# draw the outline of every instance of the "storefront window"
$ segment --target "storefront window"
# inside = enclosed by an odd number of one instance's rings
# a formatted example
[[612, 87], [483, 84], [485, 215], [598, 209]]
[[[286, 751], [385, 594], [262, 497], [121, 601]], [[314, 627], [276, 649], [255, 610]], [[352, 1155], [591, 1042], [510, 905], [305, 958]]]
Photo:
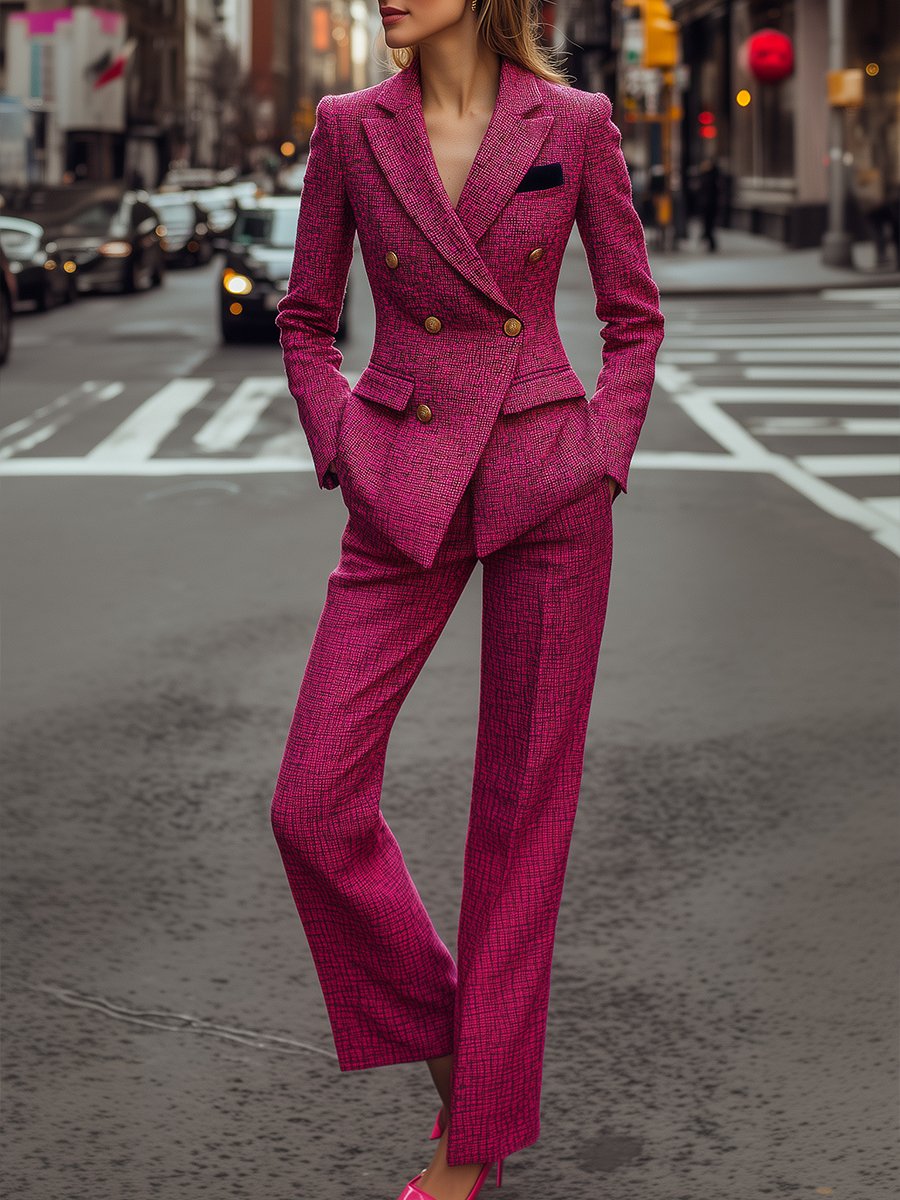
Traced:
[[751, 97], [749, 105], [733, 113], [732, 136], [732, 161], [744, 187], [790, 192], [794, 191], [795, 81], [791, 78], [779, 83], [761, 83], [751, 76], [744, 65], [742, 50], [749, 37], [763, 28], [774, 28], [794, 39], [794, 0], [776, 4], [761, 0], [736, 0], [732, 12], [733, 90], [747, 89]]

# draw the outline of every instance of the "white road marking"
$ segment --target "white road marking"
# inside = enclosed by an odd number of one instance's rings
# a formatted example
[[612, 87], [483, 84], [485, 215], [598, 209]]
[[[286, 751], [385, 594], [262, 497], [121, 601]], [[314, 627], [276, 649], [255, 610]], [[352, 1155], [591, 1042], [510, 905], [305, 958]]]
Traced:
[[199, 448], [208, 452], [222, 452], [235, 449], [250, 432], [275, 397], [287, 392], [287, 380], [273, 376], [245, 378], [228, 398], [194, 436], [193, 441]]
[[804, 469], [800, 463], [787, 456], [769, 452], [755, 441], [738, 421], [718, 408], [715, 398], [701, 389], [676, 395], [674, 399], [697, 424], [722, 444], [747, 459], [754, 458], [758, 469], [769, 471], [832, 516], [852, 523], [868, 532], [876, 542], [900, 557], [900, 529], [887, 514]]
[[835, 350], [817, 350], [813, 351], [772, 349], [765, 351], [737, 351], [736, 360], [740, 363], [806, 363], [811, 362], [844, 364], [857, 362], [863, 364], [900, 364], [900, 350], [865, 350], [861, 351]]
[[[839, 405], [845, 409], [863, 405], [896, 405], [900, 395], [894, 388], [862, 387], [734, 386], [699, 386], [690, 372], [663, 360], [657, 368], [657, 381], [696, 424], [734, 456], [735, 469], [769, 471], [832, 517], [850, 522], [868, 533], [872, 540], [900, 558], [900, 525], [897, 520], [900, 501], [891, 497], [860, 500], [825, 479], [821, 475], [863, 474], [875, 476], [900, 471], [900, 455], [820, 455], [799, 459], [767, 450], [739, 420], [721, 406], [730, 404], [759, 403], [774, 407], [794, 404], [824, 406]], [[872, 428], [858, 423], [863, 419], [840, 415], [837, 419], [858, 424], [849, 426], [857, 433], [870, 433]], [[775, 341], [775, 345], [796, 351], [810, 339], [796, 339], [791, 342]], [[758, 350], [767, 354], [773, 349], [772, 339], [751, 347], [739, 344], [737, 348]], [[762, 417], [760, 422], [815, 421], [817, 417], [807, 418]], [[887, 339], [872, 337], [873, 349], [884, 348]], [[710, 347], [705, 338], [696, 337], [692, 345]], [[727, 348], [723, 341], [715, 341], [714, 349]], [[785, 369], [775, 368], [780, 380]], [[828, 417], [823, 419], [830, 424], [835, 418]], [[786, 432], [782, 424], [776, 432]]]
[[900, 524], [900, 497], [884, 496], [886, 497], [871, 497], [864, 500], [866, 504]]
[[788, 417], [763, 417], [747, 422], [756, 435], [789, 436], [812, 436], [829, 435], [883, 437], [900, 436], [900, 418], [867, 418], [815, 416], [809, 417], [792, 416]]
[[0, 460], [11, 458], [15, 455], [25, 453], [52, 437], [65, 425], [69, 423], [89, 406], [115, 398], [125, 389], [121, 382], [103, 383], [95, 381], [86, 381], [74, 389], [41, 406], [29, 415], [0, 430]]
[[841, 367], [826, 363], [821, 366], [748, 366], [743, 369], [743, 374], [747, 379], [782, 381], [801, 381], [821, 379], [865, 383], [897, 383], [900, 388], [900, 370], [895, 367]]
[[896, 476], [900, 482], [900, 454], [836, 455], [811, 455], [797, 456], [795, 461], [804, 469], [818, 476], [838, 477], [867, 476]]
[[[865, 335], [846, 336], [846, 328], [841, 336], [836, 333], [830, 336], [808, 337], [788, 337], [773, 333], [766, 337], [723, 335], [710, 335], [706, 331], [691, 333], [668, 332], [664, 344], [670, 348], [691, 350], [701, 348], [707, 350], [755, 350], [766, 351], [783, 348], [788, 349], [825, 350], [834, 349], [837, 344], [849, 350], [876, 350], [890, 348], [894, 339], [884, 336], [869, 336], [868, 326]], [[896, 343], [900, 347], [900, 338]]]
[[871, 302], [900, 301], [900, 287], [870, 287], [869, 288], [847, 289], [824, 289], [819, 294], [821, 298], [830, 301]]
[[662, 349], [660, 360], [679, 365], [709, 365], [718, 362], [720, 357], [717, 351], [671, 350]]
[[172, 380], [146, 401], [84, 457], [91, 462], [128, 459], [133, 460], [146, 460], [155, 452], [171, 431], [175, 429], [184, 415], [200, 401], [214, 387], [214, 380], [207, 378], [184, 378]]
[[762, 403], [784, 405], [792, 404], [895, 405], [900, 401], [900, 393], [885, 388], [812, 388], [790, 387], [778, 388], [771, 385], [764, 387], [722, 385], [707, 388], [720, 402], [729, 404], [748, 403]]
[[[743, 336], [763, 336], [768, 339], [777, 341], [799, 335], [815, 336], [833, 345], [838, 340], [842, 342], [848, 333], [848, 323], [844, 321], [804, 321], [796, 322], [771, 320], [767, 319], [763, 322], [739, 322], [738, 329]], [[721, 324], [708, 324], [702, 320], [692, 323], [694, 337], [703, 339], [707, 338], [732, 337], [737, 331], [731, 323]], [[897, 336], [897, 323], [884, 319], [874, 320], [862, 319], [851, 328], [854, 332], [857, 328], [860, 334], [884, 334]]]
[[280, 472], [292, 473], [313, 470], [313, 463], [293, 458], [244, 458], [222, 459], [198, 458], [117, 458], [95, 459], [86, 456], [65, 458], [18, 458], [0, 462], [0, 475], [5, 476], [157, 476], [233, 474], [246, 474]]

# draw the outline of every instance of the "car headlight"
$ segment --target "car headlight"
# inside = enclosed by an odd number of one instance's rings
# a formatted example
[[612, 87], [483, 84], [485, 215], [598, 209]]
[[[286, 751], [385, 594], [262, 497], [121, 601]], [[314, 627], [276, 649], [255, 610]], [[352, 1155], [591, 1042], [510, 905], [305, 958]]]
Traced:
[[226, 291], [233, 295], [247, 295], [253, 290], [253, 281], [245, 275], [234, 272], [228, 272], [223, 278], [223, 285]]
[[103, 243], [97, 251], [105, 257], [118, 258], [128, 257], [132, 252], [132, 248], [129, 242], [116, 240]]

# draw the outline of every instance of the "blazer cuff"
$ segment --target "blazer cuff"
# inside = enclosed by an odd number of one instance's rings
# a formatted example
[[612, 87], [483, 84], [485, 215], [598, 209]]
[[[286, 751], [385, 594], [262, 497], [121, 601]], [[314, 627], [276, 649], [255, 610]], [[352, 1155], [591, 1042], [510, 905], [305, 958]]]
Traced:
[[[603, 460], [606, 475], [612, 478], [617, 484], [617, 490], [613, 499], [621, 492], [627, 492], [628, 478], [630, 463], [633, 452], [625, 449], [610, 428], [609, 423], [601, 419], [595, 419], [595, 426], [601, 440]], [[593, 407], [597, 401], [596, 395], [590, 402]]]

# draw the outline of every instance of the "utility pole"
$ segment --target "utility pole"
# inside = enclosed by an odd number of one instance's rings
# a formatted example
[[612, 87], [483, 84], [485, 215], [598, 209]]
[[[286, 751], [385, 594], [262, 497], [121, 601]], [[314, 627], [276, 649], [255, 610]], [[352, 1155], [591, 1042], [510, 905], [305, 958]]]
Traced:
[[[822, 260], [827, 265], [839, 267], [852, 267], [852, 243], [846, 228], [847, 196], [847, 181], [844, 160], [844, 108], [835, 103], [835, 97], [830, 94], [829, 131], [829, 184], [828, 229], [822, 241]], [[832, 79], [845, 70], [845, 0], [828, 0], [829, 44], [829, 74]]]

